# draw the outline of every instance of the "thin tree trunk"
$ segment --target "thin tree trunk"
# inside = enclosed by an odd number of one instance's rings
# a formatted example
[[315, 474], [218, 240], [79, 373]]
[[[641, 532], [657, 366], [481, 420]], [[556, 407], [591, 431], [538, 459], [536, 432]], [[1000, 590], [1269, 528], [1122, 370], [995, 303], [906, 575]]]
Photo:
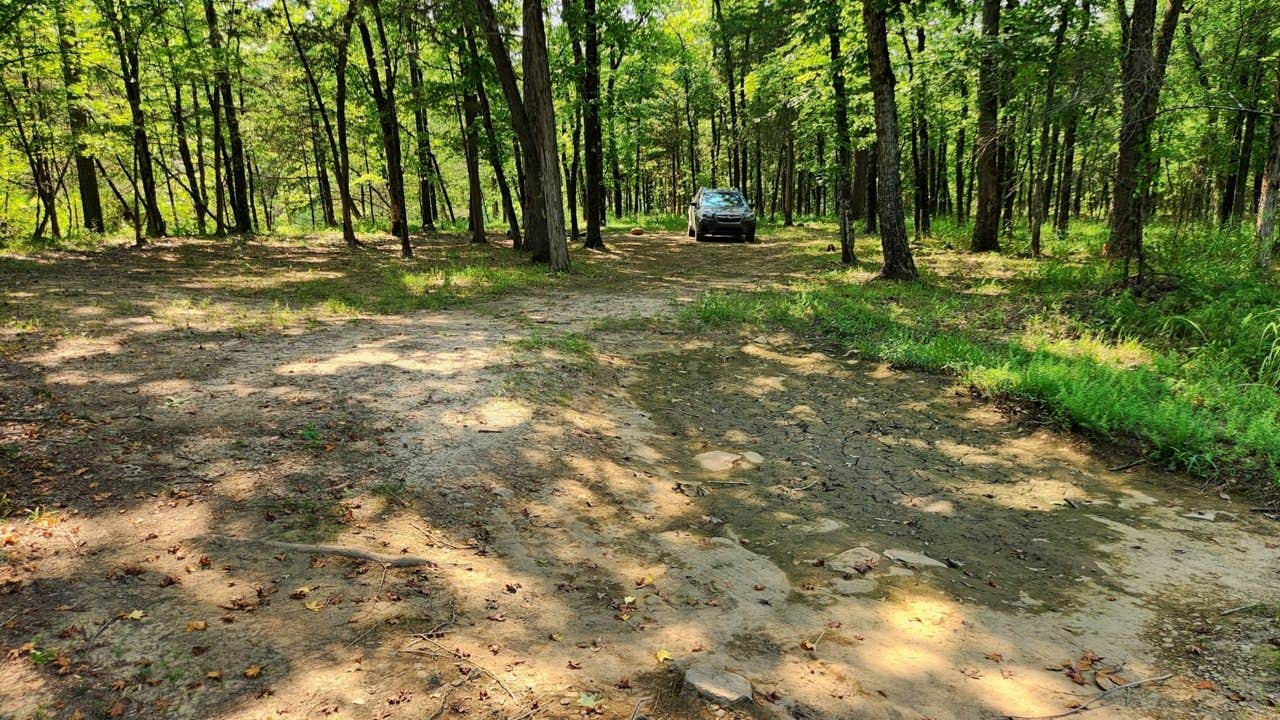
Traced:
[[1143, 241], [1144, 205], [1152, 173], [1150, 127], [1155, 117], [1167, 62], [1183, 0], [1168, 0], [1154, 50], [1152, 46], [1157, 0], [1135, 0], [1132, 15], [1122, 18], [1123, 52], [1121, 60], [1122, 110], [1116, 164], [1113, 179], [1108, 256], [1124, 259], [1126, 276], [1130, 260], [1137, 259], [1137, 282], [1142, 283], [1144, 273]]
[[844, 72], [844, 58], [841, 47], [840, 7], [832, 4], [827, 13], [827, 27], [834, 105], [834, 114], [836, 137], [836, 177], [835, 190], [842, 263], [848, 266], [857, 262], [854, 241], [852, 201], [849, 183], [852, 172], [851, 143], [848, 119], [848, 101], [846, 92]]
[[251, 199], [247, 178], [244, 150], [237, 110], [232, 91], [231, 80], [226, 59], [223, 55], [222, 37], [213, 0], [204, 0], [203, 7], [209, 34], [208, 40], [214, 56], [214, 76], [216, 91], [220, 96], [230, 154], [228, 168], [231, 181], [231, 203], [234, 222], [232, 231], [242, 234], [251, 232]]
[[878, 181], [881, 185], [878, 195], [877, 213], [879, 218], [883, 263], [879, 276], [886, 279], [909, 280], [918, 276], [907, 240], [900, 179], [895, 83], [888, 46], [885, 11], [878, 8], [876, 0], [862, 0], [862, 15], [867, 38], [870, 76], [874, 99], [874, 110], [877, 138]]
[[363, 19], [357, 22], [369, 71], [368, 82], [378, 114], [388, 185], [388, 216], [390, 233], [400, 240], [402, 257], [411, 258], [413, 253], [409, 235], [406, 208], [403, 165], [398, 115], [395, 96], [396, 77], [388, 40], [378, 0], [370, 0], [369, 6], [373, 14], [381, 51], [381, 68], [375, 52], [367, 23]]
[[999, 251], [1000, 179], [998, 155], [1000, 149], [999, 114], [999, 69], [997, 57], [999, 53], [1001, 0], [983, 0], [981, 41], [982, 51], [977, 90], [978, 124], [975, 140], [976, 163], [977, 205], [970, 249], [974, 252]]
[[104, 228], [103, 214], [94, 161], [83, 139], [88, 127], [88, 113], [83, 105], [79, 87], [80, 79], [80, 68], [79, 57], [74, 46], [75, 30], [66, 17], [65, 8], [62, 3], [55, 3], [61, 66], [65, 89], [67, 94], [67, 109], [69, 125], [74, 146], [74, 159], [84, 226], [89, 232], [102, 232]]
[[480, 58], [474, 36], [469, 26], [464, 29], [468, 50], [472, 62], [477, 69], [477, 76], [475, 84], [476, 97], [484, 126], [490, 163], [500, 193], [503, 211], [508, 223], [507, 236], [518, 249], [522, 244], [518, 219], [514, 206], [512, 194], [505, 171], [489, 104], [482, 77], [478, 71], [480, 67]]
[[1277, 197], [1280, 193], [1280, 69], [1275, 70], [1276, 82], [1268, 133], [1268, 145], [1261, 182], [1255, 228], [1255, 235], [1257, 251], [1256, 262], [1259, 267], [1269, 270], [1271, 266], [1273, 248], [1275, 244], [1275, 229], [1277, 209]]

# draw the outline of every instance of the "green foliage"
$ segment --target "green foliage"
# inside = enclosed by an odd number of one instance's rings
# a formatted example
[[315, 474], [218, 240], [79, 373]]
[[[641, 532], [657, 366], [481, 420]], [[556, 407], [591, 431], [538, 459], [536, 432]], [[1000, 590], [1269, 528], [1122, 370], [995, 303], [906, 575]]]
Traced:
[[[1280, 480], [1280, 399], [1276, 379], [1276, 327], [1280, 312], [1280, 289], [1247, 273], [1228, 276], [1218, 263], [1198, 274], [1199, 259], [1178, 268], [1189, 272], [1154, 296], [1114, 290], [1114, 272], [1099, 262], [1051, 261], [1032, 265], [1009, 280], [1007, 290], [975, 300], [961, 278], [932, 276], [912, 285], [855, 284], [847, 273], [831, 273], [808, 285], [785, 291], [706, 294], [685, 318], [702, 323], [771, 325], [822, 335], [865, 357], [901, 366], [948, 373], [991, 395], [1039, 403], [1050, 418], [1104, 436], [1140, 440], [1153, 458], [1203, 476], [1260, 476]], [[1014, 322], [1012, 337], [1006, 326], [1020, 308], [1036, 308]]]

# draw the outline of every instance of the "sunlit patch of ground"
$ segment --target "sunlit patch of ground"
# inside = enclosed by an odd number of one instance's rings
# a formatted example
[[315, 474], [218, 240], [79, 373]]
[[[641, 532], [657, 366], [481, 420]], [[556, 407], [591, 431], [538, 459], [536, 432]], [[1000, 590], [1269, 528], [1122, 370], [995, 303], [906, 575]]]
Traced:
[[[1080, 686], [1058, 667], [1092, 652], [1129, 681], [1175, 674], [1089, 715], [1104, 718], [1268, 717], [1267, 655], [1228, 651], [1268, 628], [1260, 613], [1215, 619], [1196, 663], [1161, 642], [1160, 631], [1196, 633], [1187, 617], [1280, 597], [1280, 579], [1270, 522], [1177, 476], [1125, 465], [1124, 452], [1007, 417], [936, 378], [829, 352], [787, 332], [696, 330], [674, 318], [709, 289], [790, 287], [835, 264], [823, 228], [797, 228], [753, 246], [696, 243], [668, 233], [610, 238], [611, 254], [580, 254], [582, 272], [566, 278], [541, 276], [508, 251], [425, 242], [412, 266], [380, 246], [357, 260], [313, 241], [224, 247], [184, 240], [145, 252], [27, 259], [8, 278], [0, 427], [0, 609], [0, 715], [17, 717], [348, 718], [788, 717], [965, 718], [1055, 714], [1094, 697], [1107, 681], [1087, 672]], [[754, 700], [723, 711], [681, 686], [693, 664], [736, 673], [752, 683]], [[988, 275], [970, 289], [976, 303], [1002, 293], [1010, 274], [996, 260], [926, 252], [932, 272]], [[760, 453], [759, 461], [709, 473], [694, 458], [707, 450]], [[833, 570], [829, 560], [856, 547], [879, 554], [866, 572]], [[899, 551], [920, 553], [942, 566], [890, 560]], [[303, 315], [261, 322], [277, 303]], [[861, 266], [843, 275], [865, 281], [875, 269]], [[95, 312], [74, 312], [91, 293]]]

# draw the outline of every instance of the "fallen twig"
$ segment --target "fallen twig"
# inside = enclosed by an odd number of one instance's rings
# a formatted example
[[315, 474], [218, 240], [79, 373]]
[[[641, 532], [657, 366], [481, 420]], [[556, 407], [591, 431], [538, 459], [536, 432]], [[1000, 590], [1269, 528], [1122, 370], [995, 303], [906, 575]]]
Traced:
[[107, 622], [102, 625], [86, 643], [84, 647], [87, 649], [91, 648], [101, 634], [111, 625], [119, 619], [120, 619], [121, 615], [114, 615]]
[[1227, 609], [1220, 612], [1220, 616], [1224, 616], [1243, 611], [1249, 610], [1262, 605], [1263, 603], [1255, 602], [1249, 604]]
[[448, 549], [462, 549], [459, 547], [444, 539], [438, 534], [431, 531], [411, 521], [409, 525], [424, 535], [431, 543], [442, 546]]
[[495, 681], [507, 694], [513, 700], [517, 699], [515, 694], [496, 674], [457, 651], [451, 651], [435, 640], [419, 635], [414, 635], [416, 639], [432, 644], [437, 650], [433, 652], [414, 648], [401, 649], [400, 652], [438, 657], [447, 657], [472, 666]]
[[1140, 459], [1117, 466], [1108, 468], [1108, 471], [1113, 472], [1118, 472], [1136, 467], [1145, 463], [1146, 459]]
[[1163, 675], [1122, 684], [1099, 693], [1089, 700], [1074, 708], [1062, 713], [1040, 716], [1005, 716], [1007, 720], [1052, 720], [1067, 717], [1087, 711], [1096, 703], [1120, 691], [1165, 681], [1173, 677], [1172, 672]]
[[384, 564], [394, 567], [412, 567], [426, 565], [433, 565], [435, 561], [425, 558], [409, 555], [389, 556], [346, 546], [327, 544], [307, 544], [258, 539], [242, 538], [220, 535], [209, 535], [208, 538], [214, 541], [227, 541], [260, 545], [272, 548], [314, 554], [327, 554]]

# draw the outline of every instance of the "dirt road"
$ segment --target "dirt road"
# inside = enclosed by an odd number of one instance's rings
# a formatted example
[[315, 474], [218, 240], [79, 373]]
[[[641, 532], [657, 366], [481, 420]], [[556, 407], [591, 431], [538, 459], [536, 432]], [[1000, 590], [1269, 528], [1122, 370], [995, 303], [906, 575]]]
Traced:
[[359, 718], [541, 717], [986, 718], [1053, 715], [1088, 706], [1081, 718], [1273, 718], [1280, 691], [1274, 646], [1280, 578], [1276, 523], [1183, 477], [1137, 465], [1123, 451], [1043, 428], [1032, 415], [997, 412], [943, 378], [894, 370], [782, 333], [699, 331], [672, 318], [703, 291], [784, 284], [793, 271], [784, 244], [712, 245], [652, 235], [611, 239], [614, 254], [592, 260], [601, 271], [577, 289], [559, 287], [450, 310], [319, 322], [245, 335], [199, 319], [180, 325], [158, 319], [153, 304], [189, 285], [130, 280], [127, 259], [93, 260], [12, 293], [94, 294], [118, 308], [87, 331], [10, 345], [3, 373], [6, 513], [0, 528], [0, 640], [9, 654], [0, 677], [0, 717]]

